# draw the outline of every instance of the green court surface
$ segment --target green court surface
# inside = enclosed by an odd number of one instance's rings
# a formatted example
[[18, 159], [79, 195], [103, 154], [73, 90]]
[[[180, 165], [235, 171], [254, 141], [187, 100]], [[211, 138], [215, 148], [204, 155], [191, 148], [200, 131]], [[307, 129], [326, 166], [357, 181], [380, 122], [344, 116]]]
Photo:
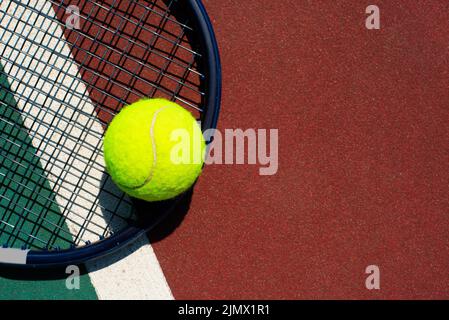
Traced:
[[[26, 279], [28, 280], [10, 279], [0, 275], [0, 300], [33, 300], [37, 299], [60, 300], [92, 300], [97, 299], [97, 297], [94, 289], [90, 282], [88, 275], [82, 275], [80, 278], [80, 284], [79, 289], [68, 290], [66, 286], [66, 279], [46, 280]], [[20, 277], [20, 273], [26, 272], [22, 270], [16, 273], [17, 277]]]

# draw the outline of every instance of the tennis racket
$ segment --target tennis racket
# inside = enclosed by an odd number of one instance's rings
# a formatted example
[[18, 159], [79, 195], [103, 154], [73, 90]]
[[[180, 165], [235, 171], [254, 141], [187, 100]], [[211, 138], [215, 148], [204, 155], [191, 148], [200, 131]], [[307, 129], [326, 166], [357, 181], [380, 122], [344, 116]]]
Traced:
[[204, 7], [199, 0], [167, 1], [128, 0], [70, 0], [1, 0], [0, 5], [0, 265], [45, 267], [84, 263], [117, 250], [150, 230], [169, 214], [184, 195], [169, 201], [154, 204], [137, 202], [118, 190], [105, 170], [102, 148], [103, 134], [114, 115], [124, 106], [145, 97], [163, 97], [176, 102], [190, 111], [200, 120], [203, 131], [215, 127], [218, 119], [221, 90], [221, 72], [218, 50], [212, 27]]

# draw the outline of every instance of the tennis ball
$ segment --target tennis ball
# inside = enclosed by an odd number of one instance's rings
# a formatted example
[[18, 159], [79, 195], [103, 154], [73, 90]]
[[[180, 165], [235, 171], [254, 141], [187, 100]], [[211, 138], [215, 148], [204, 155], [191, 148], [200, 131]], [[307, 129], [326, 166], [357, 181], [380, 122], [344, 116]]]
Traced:
[[156, 201], [165, 200], [176, 196], [185, 191], [192, 186], [201, 172], [204, 160], [205, 142], [200, 127], [190, 112], [173, 102], [163, 99], [143, 99], [125, 107], [113, 118], [106, 131], [104, 139], [104, 157], [107, 171], [119, 188], [131, 196], [148, 201]]

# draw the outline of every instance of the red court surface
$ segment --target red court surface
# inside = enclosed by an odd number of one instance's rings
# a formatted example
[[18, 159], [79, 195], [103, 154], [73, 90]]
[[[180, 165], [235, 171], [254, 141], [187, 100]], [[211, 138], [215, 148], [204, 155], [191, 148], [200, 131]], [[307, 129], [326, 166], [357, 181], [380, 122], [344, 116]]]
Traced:
[[[448, 159], [449, 123], [449, 3], [445, 0], [419, 1], [290, 1], [228, 1], [207, 0], [205, 4], [213, 22], [220, 47], [223, 67], [223, 97], [219, 128], [279, 128], [279, 170], [275, 176], [260, 176], [255, 165], [209, 165], [195, 188], [189, 212], [179, 226], [170, 236], [154, 243], [155, 250], [176, 299], [220, 299], [409, 298], [449, 298], [449, 182]], [[365, 8], [371, 4], [379, 5], [381, 15], [381, 30], [365, 29]], [[379, 265], [381, 276], [381, 289], [369, 291], [365, 287], [365, 267]]]

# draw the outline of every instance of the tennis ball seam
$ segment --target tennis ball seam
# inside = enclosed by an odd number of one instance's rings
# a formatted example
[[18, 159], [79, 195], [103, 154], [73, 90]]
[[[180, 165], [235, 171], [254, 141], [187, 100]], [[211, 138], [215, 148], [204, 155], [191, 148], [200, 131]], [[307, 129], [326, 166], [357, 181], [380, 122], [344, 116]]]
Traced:
[[152, 146], [153, 152], [153, 163], [152, 167], [148, 176], [143, 183], [137, 186], [131, 187], [121, 185], [124, 187], [132, 190], [136, 190], [143, 187], [151, 181], [154, 173], [157, 162], [157, 154], [155, 137], [154, 133], [154, 129], [158, 115], [165, 109], [169, 108], [169, 106], [163, 106], [155, 111], [152, 118], [151, 122], [150, 131], [150, 138]]

